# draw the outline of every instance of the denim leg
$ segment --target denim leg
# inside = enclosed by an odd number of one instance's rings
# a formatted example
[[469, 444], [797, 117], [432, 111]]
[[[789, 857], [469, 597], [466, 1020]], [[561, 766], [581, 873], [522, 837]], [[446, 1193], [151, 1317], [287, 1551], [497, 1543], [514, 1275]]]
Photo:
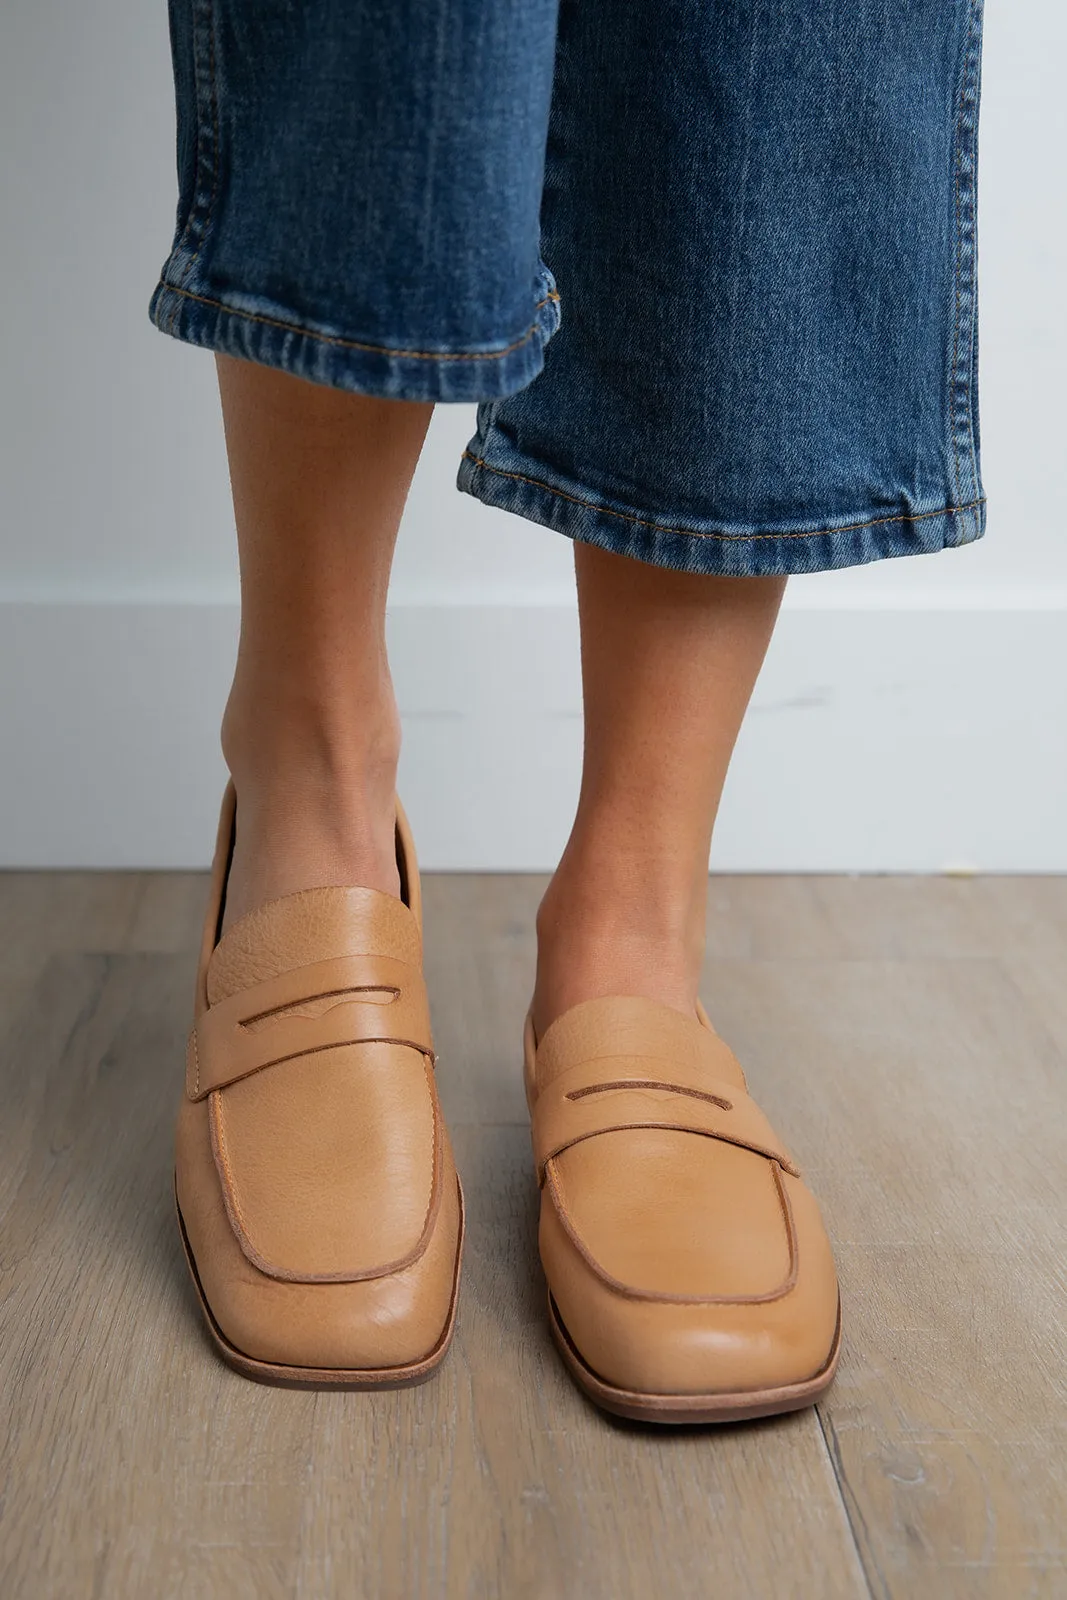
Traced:
[[558, 295], [539, 254], [538, 222], [554, 59], [555, 0], [170, 0], [178, 119], [179, 205], [175, 240], [150, 306], [155, 325], [177, 337], [342, 388], [408, 400], [481, 400], [511, 393], [535, 377], [558, 318]]
[[623, 0], [612, 6], [562, 0], [542, 216], [542, 250], [561, 291], [564, 316], [542, 372], [522, 393], [480, 407], [478, 430], [460, 466], [459, 487], [486, 501], [605, 548], [682, 570], [739, 575], [803, 572], [966, 544], [984, 531], [976, 391], [975, 179], [982, 0], [720, 0]]

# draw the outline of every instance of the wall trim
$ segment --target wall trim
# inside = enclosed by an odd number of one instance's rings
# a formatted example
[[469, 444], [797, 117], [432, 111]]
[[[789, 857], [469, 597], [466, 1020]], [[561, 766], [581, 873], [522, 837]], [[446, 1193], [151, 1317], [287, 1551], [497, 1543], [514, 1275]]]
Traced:
[[[713, 868], [732, 871], [1067, 871], [1067, 607], [1030, 606], [802, 608], [785, 610], [741, 740], [717, 829]], [[223, 772], [216, 733], [236, 646], [237, 610], [230, 604], [0, 603], [0, 864], [7, 867], [200, 868], [208, 860]], [[389, 617], [390, 645], [405, 728], [402, 789], [427, 869], [546, 870], [564, 842], [577, 788], [581, 738], [576, 619], [569, 606], [398, 606]]]

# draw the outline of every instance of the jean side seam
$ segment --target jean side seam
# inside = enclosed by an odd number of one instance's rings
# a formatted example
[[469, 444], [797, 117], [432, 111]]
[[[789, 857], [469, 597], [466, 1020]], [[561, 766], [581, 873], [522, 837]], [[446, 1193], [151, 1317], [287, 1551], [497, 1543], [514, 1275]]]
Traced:
[[[422, 351], [391, 347], [324, 334], [297, 324], [230, 306], [219, 300], [164, 281], [161, 286], [163, 290], [237, 318], [308, 338], [331, 346], [393, 357], [443, 362], [456, 361], [487, 361], [498, 360], [520, 348], [538, 333], [540, 325], [535, 321], [521, 337], [497, 351], [477, 352]], [[559, 302], [560, 295], [553, 291], [535, 305], [535, 313], [551, 302]]]
[[[178, 260], [183, 250], [195, 245], [180, 267], [181, 282], [186, 285], [192, 278], [215, 214], [219, 184], [220, 148], [217, 73], [216, 20], [213, 0], [193, 0], [193, 49], [197, 124], [196, 171], [193, 200], [180, 243], [172, 253], [172, 260]], [[204, 179], [210, 173], [210, 185], [205, 196]], [[165, 287], [179, 289], [176, 284]]]
[[970, 144], [970, 166], [969, 177], [971, 238], [969, 255], [970, 279], [969, 345], [967, 367], [967, 420], [973, 487], [976, 494], [980, 487], [980, 472], [977, 410], [978, 402], [978, 212], [979, 115], [981, 87], [982, 36], [984, 18], [984, 0], [974, 0], [974, 24], [971, 41]]
[[[960, 438], [965, 432], [971, 461], [971, 482], [978, 488], [978, 472], [972, 410], [974, 324], [976, 319], [975, 235], [976, 231], [975, 196], [977, 120], [975, 103], [982, 9], [982, 0], [971, 0], [962, 59], [954, 149], [954, 203], [956, 231], [955, 250], [955, 311], [948, 411], [952, 442], [956, 500], [963, 496], [963, 459]], [[964, 319], [969, 321], [969, 338], [964, 337]], [[963, 378], [965, 356], [967, 377]]]
[[785, 539], [815, 539], [876, 526], [901, 522], [914, 522], [975, 511], [986, 502], [984, 496], [966, 504], [948, 505], [929, 511], [880, 517], [814, 530], [733, 534], [716, 531], [703, 531], [667, 525], [612, 508], [567, 492], [536, 478], [493, 466], [468, 450], [463, 452], [463, 458], [471, 461], [476, 468], [529, 485], [584, 508], [662, 533], [698, 539], [713, 539], [725, 542], [742, 542]]

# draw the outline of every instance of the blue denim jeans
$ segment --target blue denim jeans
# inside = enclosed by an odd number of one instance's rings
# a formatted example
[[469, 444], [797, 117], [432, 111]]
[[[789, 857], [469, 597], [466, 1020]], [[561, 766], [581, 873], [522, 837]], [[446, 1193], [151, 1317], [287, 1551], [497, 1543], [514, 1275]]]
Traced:
[[150, 311], [157, 326], [173, 336], [339, 388], [387, 398], [479, 402], [477, 431], [459, 465], [459, 487], [484, 501], [616, 552], [686, 571], [739, 575], [804, 572], [969, 543], [985, 529], [978, 441], [975, 196], [982, 0], [170, 0], [178, 113], [179, 223]]

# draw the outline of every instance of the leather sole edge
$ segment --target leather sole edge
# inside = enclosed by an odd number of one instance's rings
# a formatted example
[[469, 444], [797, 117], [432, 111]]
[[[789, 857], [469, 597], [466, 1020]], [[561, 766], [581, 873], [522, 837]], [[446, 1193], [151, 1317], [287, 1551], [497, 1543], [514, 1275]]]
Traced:
[[374, 1369], [338, 1369], [292, 1366], [266, 1362], [245, 1354], [228, 1340], [214, 1318], [202, 1287], [178, 1200], [175, 1181], [174, 1202], [183, 1251], [207, 1330], [218, 1355], [234, 1370], [251, 1380], [278, 1387], [305, 1389], [344, 1389], [358, 1391], [398, 1389], [416, 1386], [433, 1376], [447, 1354], [455, 1331], [465, 1230], [465, 1208], [462, 1186], [457, 1177], [459, 1220], [454, 1277], [448, 1315], [440, 1338], [428, 1356], [421, 1361], [397, 1367]]
[[714, 1394], [657, 1395], [625, 1390], [606, 1383], [585, 1362], [567, 1331], [550, 1291], [548, 1297], [549, 1322], [555, 1343], [573, 1380], [588, 1398], [603, 1410], [628, 1420], [662, 1425], [685, 1426], [738, 1422], [787, 1413], [812, 1405], [830, 1387], [836, 1373], [841, 1349], [842, 1319], [839, 1297], [834, 1340], [826, 1363], [815, 1376], [796, 1384], [759, 1390]]

